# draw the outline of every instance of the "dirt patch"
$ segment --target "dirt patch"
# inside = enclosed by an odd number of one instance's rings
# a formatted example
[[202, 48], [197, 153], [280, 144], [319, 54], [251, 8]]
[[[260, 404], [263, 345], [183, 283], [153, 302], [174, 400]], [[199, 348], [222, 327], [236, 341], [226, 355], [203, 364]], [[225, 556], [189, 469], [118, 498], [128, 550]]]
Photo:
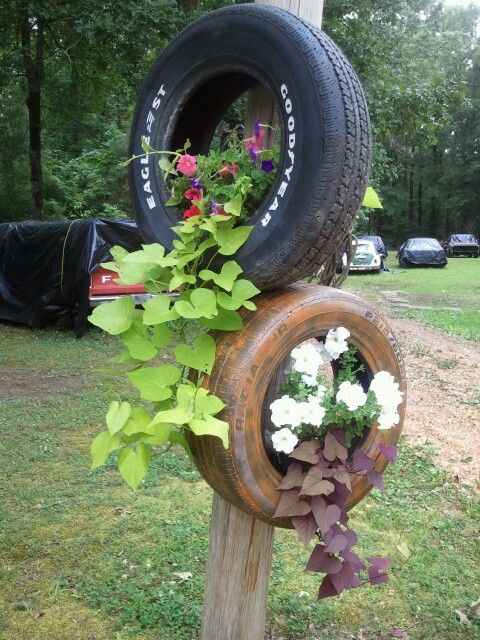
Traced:
[[0, 401], [24, 398], [40, 399], [53, 396], [64, 395], [82, 389], [85, 385], [83, 379], [79, 376], [66, 375], [62, 376], [52, 371], [46, 370], [30, 371], [32, 370], [21, 370], [3, 366], [0, 369]]
[[407, 371], [408, 393], [407, 411], [404, 432], [412, 443], [432, 444], [436, 450], [435, 463], [453, 473], [459, 481], [471, 483], [480, 488], [480, 347], [475, 344], [408, 320], [391, 318], [390, 322], [394, 328], [403, 351]]

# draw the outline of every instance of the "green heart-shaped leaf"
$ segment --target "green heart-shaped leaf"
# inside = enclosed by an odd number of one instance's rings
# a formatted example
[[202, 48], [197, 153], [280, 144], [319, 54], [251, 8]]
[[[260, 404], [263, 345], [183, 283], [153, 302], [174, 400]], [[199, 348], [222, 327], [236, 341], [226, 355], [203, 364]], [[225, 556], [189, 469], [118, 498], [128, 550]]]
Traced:
[[200, 335], [194, 341], [194, 349], [185, 344], [176, 345], [174, 352], [175, 356], [179, 363], [190, 368], [210, 374], [214, 364], [216, 348], [214, 339], [208, 335]]
[[131, 413], [130, 417], [126, 423], [123, 429], [123, 433], [128, 436], [138, 433], [145, 432], [152, 419], [150, 415], [146, 410], [141, 407], [133, 407]]
[[222, 267], [220, 274], [207, 269], [200, 271], [199, 275], [203, 280], [207, 281], [211, 280], [220, 287], [230, 292], [232, 289], [234, 282], [238, 276], [243, 270], [237, 262], [233, 261], [227, 261]]
[[220, 307], [219, 307], [217, 316], [211, 319], [200, 319], [201, 322], [206, 328], [214, 330], [231, 331], [239, 330], [243, 328], [243, 322], [241, 316], [235, 311], [229, 311]]
[[173, 275], [169, 285], [169, 292], [179, 288], [183, 284], [196, 284], [196, 278], [194, 275], [186, 274], [184, 270], [179, 268], [175, 268], [171, 270]]
[[106, 461], [110, 453], [120, 448], [122, 443], [120, 437], [117, 435], [112, 435], [109, 431], [105, 431], [96, 436], [91, 445], [91, 449], [92, 463], [91, 468], [92, 470], [104, 464]]
[[156, 325], [153, 330], [151, 337], [152, 344], [158, 349], [162, 349], [166, 347], [170, 341], [171, 335], [171, 330], [165, 325]]
[[151, 446], [141, 443], [136, 446], [135, 452], [132, 448], [124, 448], [120, 453], [118, 459], [118, 467], [121, 474], [126, 483], [133, 489], [137, 488], [147, 472], [151, 457]]
[[135, 304], [133, 300], [129, 298], [120, 298], [112, 302], [102, 304], [96, 307], [88, 319], [93, 324], [99, 327], [112, 335], [118, 335], [128, 330], [132, 324], [135, 308]]
[[128, 351], [133, 359], [145, 361], [152, 359], [157, 354], [157, 350], [148, 338], [143, 325], [138, 326], [136, 322], [127, 332], [125, 332], [122, 336]]
[[189, 422], [189, 426], [193, 433], [198, 436], [207, 435], [215, 436], [220, 438], [224, 447], [228, 449], [229, 439], [229, 424], [210, 415], [205, 417], [205, 419], [194, 419]]
[[231, 229], [218, 228], [216, 235], [216, 240], [220, 246], [219, 253], [223, 255], [232, 255], [237, 252], [240, 247], [246, 242], [254, 226], [242, 226]]
[[127, 374], [132, 383], [140, 392], [142, 398], [147, 400], [158, 401], [165, 400], [172, 396], [172, 391], [169, 386], [176, 384], [180, 379], [182, 374], [180, 369], [173, 365], [168, 364], [157, 367], [143, 367], [131, 372]]
[[113, 435], [122, 429], [130, 416], [131, 412], [131, 405], [127, 402], [123, 402], [113, 401], [109, 406], [106, 417], [106, 422], [109, 432]]
[[190, 296], [190, 302], [185, 300], [179, 300], [175, 303], [174, 308], [178, 315], [185, 318], [192, 319], [203, 317], [208, 319], [213, 317], [218, 314], [216, 297], [214, 292], [208, 289], [195, 289]]
[[165, 295], [159, 295], [147, 301], [144, 305], [143, 323], [146, 325], [156, 325], [175, 320], [179, 317], [174, 308], [170, 308], [171, 302], [170, 298]]
[[237, 194], [229, 201], [224, 204], [224, 208], [225, 212], [233, 215], [237, 217], [241, 215], [242, 206], [243, 204], [243, 200], [240, 194]]
[[162, 423], [171, 423], [179, 425], [183, 425], [188, 423], [193, 417], [193, 412], [189, 409], [181, 407], [175, 407], [177, 408], [160, 411], [154, 416], [149, 426], [153, 426]]
[[257, 308], [253, 303], [249, 301], [249, 298], [259, 294], [260, 290], [255, 287], [250, 281], [242, 279], [234, 282], [231, 295], [220, 291], [217, 295], [218, 304], [222, 307], [228, 310], [236, 310], [242, 306], [246, 307], [247, 309], [254, 310]]

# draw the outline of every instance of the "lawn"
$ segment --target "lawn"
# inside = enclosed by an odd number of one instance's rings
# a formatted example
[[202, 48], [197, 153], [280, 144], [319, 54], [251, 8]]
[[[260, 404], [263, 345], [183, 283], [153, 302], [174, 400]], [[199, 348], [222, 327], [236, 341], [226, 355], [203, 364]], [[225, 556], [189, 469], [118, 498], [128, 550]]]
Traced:
[[[97, 376], [114, 342], [93, 329], [81, 340], [49, 330], [34, 330], [0, 326], [0, 376], [3, 402], [0, 406], [0, 640], [194, 640], [199, 628], [212, 492], [179, 450], [158, 458], [142, 489], [135, 494], [123, 484], [113, 466], [94, 472], [89, 472], [89, 444], [100, 428], [106, 404], [128, 390], [119, 380]], [[386, 585], [349, 591], [337, 599], [315, 602], [318, 577], [303, 573], [307, 554], [290, 531], [276, 531], [272, 579], [269, 597], [269, 624], [275, 639], [294, 640], [361, 638], [371, 640], [390, 637], [393, 629], [403, 629], [413, 640], [458, 640], [480, 638], [479, 623], [461, 624], [455, 609], [470, 615], [470, 602], [478, 599], [480, 578], [478, 528], [480, 504], [468, 486], [462, 486], [432, 464], [430, 448], [402, 448], [398, 464], [387, 473], [388, 494], [371, 493], [352, 513], [363, 555], [391, 555], [395, 560], [390, 581]], [[404, 543], [412, 554], [408, 561], [396, 548]], [[192, 572], [192, 578], [182, 582], [177, 572]]]
[[425, 268], [404, 269], [399, 267], [395, 257], [391, 255], [387, 263], [392, 273], [384, 274], [354, 274], [348, 277], [344, 288], [357, 293], [376, 302], [380, 301], [387, 307], [389, 312], [414, 319], [428, 325], [480, 343], [480, 259], [470, 258], [460, 258], [450, 259], [445, 269]]

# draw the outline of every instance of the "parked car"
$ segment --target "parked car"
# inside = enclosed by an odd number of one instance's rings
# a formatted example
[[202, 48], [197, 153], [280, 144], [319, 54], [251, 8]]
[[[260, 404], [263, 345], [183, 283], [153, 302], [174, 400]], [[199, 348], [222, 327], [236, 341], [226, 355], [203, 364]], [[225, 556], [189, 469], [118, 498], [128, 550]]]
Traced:
[[438, 240], [431, 238], [411, 238], [401, 245], [397, 255], [399, 265], [403, 267], [426, 266], [441, 267], [445, 267], [447, 263], [447, 257], [445, 251]]
[[[351, 264], [349, 266], [349, 272], [361, 271], [362, 272], [379, 272], [381, 268], [382, 258], [377, 252], [372, 241], [364, 240], [358, 240], [352, 260]], [[347, 255], [345, 251], [342, 256], [341, 261], [342, 266], [347, 266]]]
[[367, 236], [362, 236], [358, 239], [361, 240], [372, 241], [378, 254], [384, 258], [388, 257], [388, 252], [386, 248], [383, 239], [379, 236], [371, 235], [365, 235]]
[[106, 301], [110, 301], [120, 297], [131, 296], [137, 305], [143, 304], [148, 299], [152, 296], [146, 292], [144, 285], [127, 285], [117, 283], [118, 274], [103, 267], [99, 266], [91, 272], [90, 277], [89, 298], [90, 306], [94, 307]]
[[448, 257], [453, 257], [462, 255], [467, 256], [476, 257], [478, 258], [480, 254], [480, 246], [478, 241], [474, 235], [470, 234], [453, 234], [448, 238], [450, 239], [443, 244]]

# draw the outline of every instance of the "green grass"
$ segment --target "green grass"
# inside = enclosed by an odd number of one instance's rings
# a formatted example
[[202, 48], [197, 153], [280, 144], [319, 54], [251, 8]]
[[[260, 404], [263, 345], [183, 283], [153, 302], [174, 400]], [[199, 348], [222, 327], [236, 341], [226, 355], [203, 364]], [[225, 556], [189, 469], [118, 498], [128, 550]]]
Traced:
[[[67, 394], [53, 386], [41, 400], [26, 396], [4, 401], [0, 408], [0, 640], [194, 640], [199, 629], [212, 493], [179, 450], [158, 459], [142, 490], [134, 494], [121, 481], [114, 467], [89, 472], [89, 443], [100, 428], [106, 404], [120, 392], [114, 379], [98, 383], [92, 372], [110, 352], [112, 340], [93, 331], [79, 341], [67, 334], [2, 326], [0, 330], [1, 372], [19, 367], [25, 376], [59, 369], [66, 376], [79, 375], [85, 386]], [[391, 554], [395, 559], [390, 582], [384, 586], [355, 590], [319, 604], [314, 600], [319, 578], [302, 572], [308, 555], [291, 531], [277, 530], [269, 602], [269, 624], [276, 639], [306, 640], [327, 632], [328, 640], [343, 640], [351, 634], [369, 640], [388, 638], [392, 629], [403, 628], [413, 640], [458, 640], [480, 638], [480, 625], [462, 626], [453, 610], [469, 611], [469, 602], [478, 598], [479, 570], [478, 526], [480, 506], [468, 487], [459, 486], [433, 465], [430, 449], [402, 447], [399, 463], [387, 472], [388, 494], [371, 493], [351, 514], [363, 555]], [[404, 541], [413, 553], [407, 562], [396, 549]], [[191, 570], [192, 579], [182, 583], [174, 573]]]
[[[480, 259], [470, 258], [462, 258], [450, 259], [445, 269], [424, 268], [404, 269], [399, 267], [395, 259], [391, 257], [388, 263], [391, 273], [370, 275], [364, 274], [355, 274], [348, 277], [344, 287], [373, 301], [382, 303], [394, 314], [410, 318], [431, 326], [473, 341], [480, 341]], [[400, 299], [413, 306], [430, 307], [426, 309], [402, 309], [391, 303], [391, 292], [397, 292]]]

